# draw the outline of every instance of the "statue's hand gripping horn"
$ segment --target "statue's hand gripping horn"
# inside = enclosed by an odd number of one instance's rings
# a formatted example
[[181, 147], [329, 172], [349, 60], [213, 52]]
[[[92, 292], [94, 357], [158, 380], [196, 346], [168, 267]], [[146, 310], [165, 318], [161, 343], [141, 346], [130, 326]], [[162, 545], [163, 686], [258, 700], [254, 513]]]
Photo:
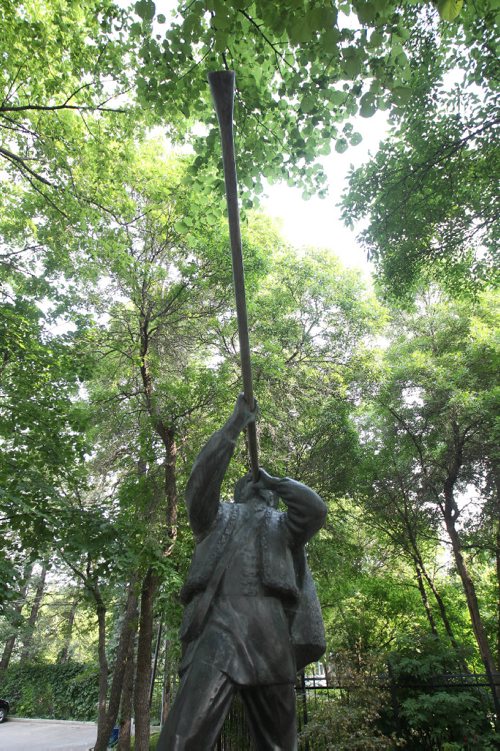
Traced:
[[[208, 77], [220, 128], [230, 236], [234, 287], [236, 303], [244, 397], [252, 410], [255, 404], [253, 391], [246, 304], [239, 213], [236, 167], [233, 132], [233, 111], [235, 76], [234, 71], [209, 72]], [[256, 425], [253, 421], [247, 426], [248, 444], [253, 481], [257, 481], [259, 472]]]

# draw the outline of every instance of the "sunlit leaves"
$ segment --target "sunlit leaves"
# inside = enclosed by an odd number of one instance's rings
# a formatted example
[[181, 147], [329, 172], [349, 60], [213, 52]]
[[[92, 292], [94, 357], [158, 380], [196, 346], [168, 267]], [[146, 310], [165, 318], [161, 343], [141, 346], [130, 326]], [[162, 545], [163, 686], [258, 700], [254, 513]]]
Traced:
[[28, 300], [19, 297], [14, 304], [3, 303], [0, 330], [0, 352], [3, 364], [0, 385], [1, 404], [0, 411], [0, 505], [3, 517], [8, 520], [8, 529], [18, 534], [25, 547], [43, 546], [51, 536], [45, 519], [62, 506], [62, 493], [83, 484], [83, 462], [86, 443], [84, 436], [86, 421], [85, 411], [76, 401], [79, 383], [88, 376], [90, 361], [79, 340], [83, 333], [83, 327], [77, 335], [52, 335], [38, 308]]
[[[149, 35], [143, 41], [138, 82], [139, 98], [159, 117], [165, 120], [170, 138], [190, 140], [208, 172], [219, 163], [218, 139], [193, 137], [192, 129], [197, 120], [212, 129], [215, 123], [212, 104], [207, 94], [206, 71], [228, 67], [236, 70], [237, 90], [235, 109], [236, 137], [240, 179], [245, 200], [250, 202], [262, 188], [261, 174], [271, 181], [285, 179], [289, 184], [300, 184], [308, 194], [325, 195], [324, 174], [318, 158], [327, 153], [335, 136], [334, 123], [348, 120], [359, 111], [363, 117], [370, 117], [379, 109], [391, 108], [396, 112], [409, 104], [411, 66], [416, 64], [411, 32], [420, 16], [425, 24], [428, 11], [409, 1], [397, 6], [392, 0], [346, 2], [335, 9], [328, 3], [289, 3], [284, 12], [273, 3], [258, 2], [245, 8], [219, 0], [200, 0], [181, 7], [175, 21], [161, 39]], [[316, 162], [319, 169], [312, 173], [307, 166]]]
[[[494, 136], [496, 111], [494, 70], [495, 64], [494, 42], [495, 32], [492, 12], [477, 20], [468, 29], [468, 48], [457, 48], [447, 61], [441, 51], [423, 39], [418, 43], [419, 66], [412, 69], [409, 78], [391, 87], [391, 99], [398, 125], [375, 157], [369, 163], [352, 174], [344, 202], [344, 216], [347, 222], [369, 216], [369, 224], [360, 237], [374, 263], [384, 288], [390, 296], [411, 297], [418, 288], [438, 280], [452, 295], [474, 294], [480, 289], [496, 283], [498, 264], [497, 216], [499, 211], [495, 177], [498, 170], [498, 155]], [[365, 116], [371, 114], [379, 94], [362, 95], [360, 113]], [[455, 67], [446, 75], [455, 76], [460, 68], [464, 83], [444, 87], [442, 80], [451, 62]], [[446, 25], [443, 34], [450, 33]]]

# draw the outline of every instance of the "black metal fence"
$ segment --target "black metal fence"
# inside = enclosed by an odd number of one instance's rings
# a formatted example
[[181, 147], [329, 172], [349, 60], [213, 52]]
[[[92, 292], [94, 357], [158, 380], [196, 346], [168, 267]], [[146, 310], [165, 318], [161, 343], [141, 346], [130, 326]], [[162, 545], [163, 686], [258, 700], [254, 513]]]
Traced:
[[[400, 723], [400, 713], [401, 703], [410, 691], [415, 692], [433, 693], [438, 691], [453, 692], [473, 690], [482, 694], [484, 712], [492, 711], [491, 688], [486, 675], [464, 673], [436, 675], [424, 682], [408, 681], [396, 682], [389, 674], [373, 676], [369, 679], [370, 687], [387, 693], [388, 707], [392, 728], [398, 730]], [[327, 711], [329, 705], [349, 702], [349, 692], [360, 692], [360, 684], [351, 684], [348, 678], [329, 685], [324, 681], [315, 682], [302, 678], [301, 683], [296, 686], [298, 741], [299, 751], [320, 751], [331, 748], [331, 739], [312, 737], [304, 732], [310, 722], [314, 722]], [[255, 751], [245, 720], [243, 703], [237, 699], [233, 704], [214, 751]], [[500, 686], [500, 673], [493, 676], [494, 683]]]
[[[367, 679], [366, 685], [387, 693], [387, 707], [393, 729], [398, 729], [400, 720], [400, 711], [401, 703], [410, 691], [430, 693], [439, 691], [454, 692], [468, 690], [474, 690], [482, 695], [485, 710], [491, 706], [491, 686], [485, 674], [460, 673], [436, 675], [420, 683], [416, 681], [396, 681], [388, 674], [373, 676]], [[311, 740], [305, 731], [309, 723], [328, 710], [328, 706], [348, 701], [350, 692], [360, 691], [360, 683], [352, 684], [349, 678], [341, 679], [327, 685], [323, 678], [318, 681], [302, 676], [300, 682], [296, 687], [297, 719], [299, 742], [299, 751], [321, 751], [331, 746], [320, 739]], [[242, 702], [237, 695], [227, 717], [214, 751], [255, 751], [249, 732]], [[159, 717], [160, 702], [155, 701], [152, 708], [152, 718]], [[500, 674], [494, 674], [493, 679], [495, 684], [500, 685]]]
[[[323, 744], [318, 740], [313, 744], [308, 738], [301, 738], [302, 732], [306, 728], [311, 717], [314, 717], [319, 708], [324, 709], [326, 704], [338, 701], [340, 693], [346, 691], [346, 686], [310, 685], [303, 682], [296, 686], [297, 718], [297, 724], [299, 740], [298, 745], [299, 751], [321, 751]], [[222, 731], [214, 751], [255, 751], [255, 747], [252, 741], [246, 722], [244, 709], [242, 701], [237, 697], [233, 704], [224, 724]]]

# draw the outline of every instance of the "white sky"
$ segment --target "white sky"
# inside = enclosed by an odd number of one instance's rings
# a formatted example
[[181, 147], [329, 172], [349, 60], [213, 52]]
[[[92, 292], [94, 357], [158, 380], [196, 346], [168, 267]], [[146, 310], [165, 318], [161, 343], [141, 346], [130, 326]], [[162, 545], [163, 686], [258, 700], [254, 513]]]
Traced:
[[354, 130], [362, 134], [363, 140], [359, 145], [350, 147], [344, 154], [339, 154], [332, 149], [332, 153], [321, 160], [328, 175], [329, 196], [325, 199], [314, 197], [306, 201], [302, 199], [302, 190], [284, 185], [268, 186], [268, 198], [263, 201], [263, 207], [267, 213], [281, 220], [283, 233], [286, 239], [296, 247], [311, 245], [331, 249], [342, 261], [346, 266], [359, 268], [369, 275], [370, 270], [365, 253], [356, 242], [356, 235], [360, 228], [353, 232], [345, 227], [340, 218], [340, 210], [337, 206], [346, 183], [346, 178], [351, 165], [357, 167], [367, 160], [370, 153], [375, 155], [379, 143], [384, 137], [387, 130], [387, 121], [385, 113], [379, 112], [369, 119], [359, 117], [353, 121]]

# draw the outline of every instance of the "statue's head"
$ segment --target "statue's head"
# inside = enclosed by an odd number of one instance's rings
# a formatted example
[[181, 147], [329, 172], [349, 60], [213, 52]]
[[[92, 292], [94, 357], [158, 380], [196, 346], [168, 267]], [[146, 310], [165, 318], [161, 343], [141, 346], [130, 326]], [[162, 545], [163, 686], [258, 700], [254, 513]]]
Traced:
[[238, 480], [235, 485], [234, 494], [234, 499], [236, 503], [263, 503], [276, 509], [279, 501], [279, 497], [274, 491], [259, 487], [253, 480], [253, 474], [249, 473]]

